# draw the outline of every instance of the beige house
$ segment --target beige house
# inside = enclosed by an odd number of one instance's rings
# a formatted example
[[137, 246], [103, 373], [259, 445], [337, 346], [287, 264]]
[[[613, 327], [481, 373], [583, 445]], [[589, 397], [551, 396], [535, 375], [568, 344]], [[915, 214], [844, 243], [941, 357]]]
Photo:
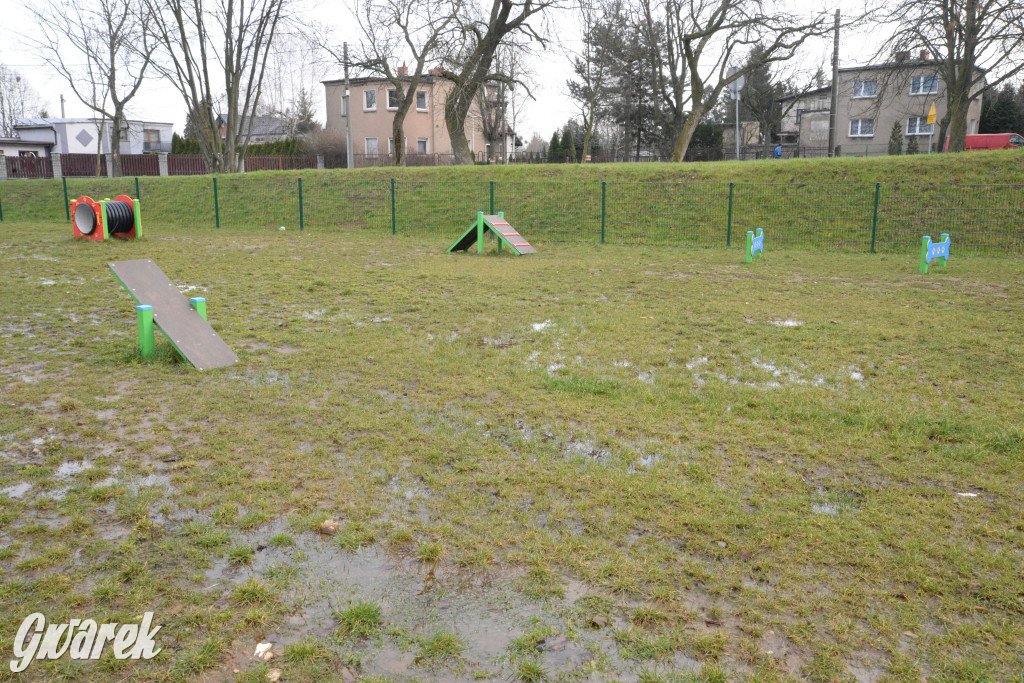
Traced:
[[[376, 77], [350, 78], [350, 90], [352, 150], [356, 165], [378, 158], [386, 159], [394, 153], [393, 120], [398, 104], [397, 92], [387, 79]], [[419, 155], [452, 155], [452, 146], [444, 120], [444, 108], [447, 96], [453, 88], [453, 83], [439, 75], [436, 69], [429, 73], [422, 75], [415, 96], [415, 101], [409, 110], [404, 123], [406, 141], [405, 150], [412, 162], [416, 162]], [[486, 126], [480, 100], [489, 101], [493, 84], [483, 86], [483, 93], [472, 106], [465, 123], [465, 130], [470, 149], [478, 159], [491, 158], [492, 145], [485, 132], [494, 126]], [[326, 93], [326, 130], [342, 137], [346, 134], [344, 103], [344, 80], [323, 81]], [[402, 66], [398, 74], [408, 80], [407, 70]]]
[[[943, 142], [938, 139], [939, 123], [946, 114], [946, 92], [937, 61], [928, 58], [927, 52], [922, 52], [919, 59], [911, 60], [905, 53], [890, 63], [840, 69], [835, 144], [842, 147], [842, 154], [885, 154], [894, 125], [899, 124], [905, 141], [912, 137], [917, 139], [919, 150], [927, 152], [930, 136], [933, 149], [941, 149]], [[821, 155], [827, 154], [831, 96], [831, 88], [824, 88], [782, 100], [784, 107], [790, 107], [782, 121], [781, 132], [783, 140], [795, 142], [812, 153], [820, 147]], [[981, 96], [968, 105], [968, 134], [977, 133], [981, 110]], [[933, 103], [936, 110], [936, 124], [927, 124], [928, 113]], [[983, 79], [974, 89], [975, 94], [984, 87]]]

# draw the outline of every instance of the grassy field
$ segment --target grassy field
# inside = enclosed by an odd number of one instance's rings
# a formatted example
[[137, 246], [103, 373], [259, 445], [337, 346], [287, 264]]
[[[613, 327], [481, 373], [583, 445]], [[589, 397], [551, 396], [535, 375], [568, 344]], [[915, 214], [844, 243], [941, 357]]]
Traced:
[[[822, 159], [727, 163], [496, 166], [272, 172], [217, 177], [216, 211], [212, 176], [138, 179], [146, 220], [185, 227], [274, 227], [300, 227], [299, 178], [303, 181], [302, 222], [307, 230], [334, 231], [356, 228], [381, 234], [436, 235], [449, 240], [480, 210], [504, 210], [516, 226], [535, 239], [590, 244], [664, 244], [721, 248], [743, 242], [744, 231], [764, 228], [776, 246], [868, 252], [914, 253], [922, 235], [952, 232], [960, 253], [1020, 253], [1024, 247], [1024, 153], [1010, 151], [905, 157]], [[65, 212], [61, 181], [9, 181], [0, 186], [4, 216], [9, 220], [62, 220]], [[136, 195], [135, 179], [74, 179], [68, 179], [68, 197]], [[392, 217], [392, 177], [395, 181]]]
[[[919, 276], [914, 255], [774, 251], [748, 267], [735, 250], [551, 244], [532, 257], [443, 255], [447, 240], [429, 236], [192, 228], [157, 224], [137, 243], [74, 243], [64, 223], [5, 223], [0, 249], [4, 294], [0, 303], [0, 656], [7, 660], [20, 620], [39, 610], [50, 620], [134, 621], [154, 610], [163, 652], [152, 662], [34, 662], [25, 680], [140, 680], [348, 680], [935, 681], [1017, 681], [1024, 667], [1024, 430], [1022, 426], [1024, 263], [1020, 258], [960, 257]], [[236, 369], [200, 373], [179, 360], [164, 339], [151, 361], [134, 352], [134, 304], [107, 270], [107, 261], [153, 257], [184, 293], [207, 296], [212, 324], [242, 358]], [[251, 656], [260, 641], [274, 643], [270, 663]]]

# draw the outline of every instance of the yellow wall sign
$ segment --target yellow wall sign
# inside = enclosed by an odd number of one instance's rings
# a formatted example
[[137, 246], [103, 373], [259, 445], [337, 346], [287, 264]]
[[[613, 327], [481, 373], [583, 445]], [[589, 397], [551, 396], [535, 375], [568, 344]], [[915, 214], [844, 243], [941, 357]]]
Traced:
[[936, 110], [934, 102], [931, 105], [930, 110], [927, 117], [927, 124], [934, 124], [936, 120]]

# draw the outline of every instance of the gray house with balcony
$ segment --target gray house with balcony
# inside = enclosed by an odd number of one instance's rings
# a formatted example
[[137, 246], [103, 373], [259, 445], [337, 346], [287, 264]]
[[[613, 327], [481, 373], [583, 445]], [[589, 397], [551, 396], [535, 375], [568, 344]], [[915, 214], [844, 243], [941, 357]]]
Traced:
[[[842, 148], [842, 154], [873, 155], [886, 155], [890, 136], [895, 124], [899, 125], [904, 142], [915, 137], [921, 152], [927, 151], [930, 137], [933, 148], [941, 149], [944, 142], [938, 139], [939, 123], [946, 114], [946, 89], [940, 71], [941, 63], [922, 51], [918, 59], [912, 59], [904, 52], [888, 63], [843, 68], [839, 70], [835, 144]], [[825, 156], [828, 151], [828, 134], [831, 109], [831, 86], [810, 92], [783, 98], [782, 103], [787, 112], [781, 123], [781, 139], [799, 145], [804, 156]], [[985, 80], [980, 79], [972, 94], [977, 95], [968, 106], [967, 134], [977, 133], [981, 112], [981, 91]], [[936, 110], [936, 124], [927, 124], [928, 113], [933, 103]]]
[[[83, 154], [110, 153], [112, 121], [95, 118], [37, 118], [20, 120], [13, 128], [18, 139], [25, 142], [37, 142], [51, 145], [51, 152], [62, 154]], [[128, 119], [119, 131], [121, 154], [134, 154], [170, 152], [173, 124]]]

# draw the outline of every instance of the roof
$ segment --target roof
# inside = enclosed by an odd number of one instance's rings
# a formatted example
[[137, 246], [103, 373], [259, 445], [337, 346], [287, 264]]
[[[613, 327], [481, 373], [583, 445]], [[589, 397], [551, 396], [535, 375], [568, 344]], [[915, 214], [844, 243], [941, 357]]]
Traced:
[[[841, 72], [853, 72], [873, 70], [891, 70], [926, 67], [930, 66], [937, 67], [945, 64], [944, 60], [931, 59], [927, 60], [915, 59], [905, 59], [898, 61], [893, 61], [877, 64], [871, 64], [853, 67], [843, 67], [838, 70]], [[976, 66], [975, 69], [983, 73], [987, 73], [987, 70]]]
[[[290, 132], [288, 126], [287, 121], [278, 117], [270, 115], [256, 115], [251, 118], [251, 124], [250, 135], [257, 136], [280, 135], [287, 136]], [[225, 125], [224, 115], [218, 115], [218, 124], [222, 126]], [[243, 122], [243, 128], [245, 123], [250, 120], [247, 117]]]
[[[369, 77], [365, 77], [349, 78], [350, 85], [364, 85], [372, 83], [391, 83], [386, 77], [380, 76], [373, 76]], [[435, 79], [443, 77], [431, 74], [422, 74], [420, 77], [420, 83], [428, 84], [434, 82]], [[337, 85], [344, 84], [345, 80], [343, 79], [335, 79], [320, 81], [325, 85]], [[405, 81], [412, 81], [412, 76], [399, 76], [400, 80]]]
[[791, 100], [831, 92], [831, 86], [826, 86], [820, 88], [796, 94], [786, 96], [778, 99], [779, 102]]
[[38, 146], [53, 146], [54, 142], [30, 141], [15, 137], [0, 137], [0, 145], [15, 145]]
[[[43, 128], [50, 127], [56, 124], [74, 124], [89, 123], [94, 124], [98, 121], [105, 121], [108, 119], [103, 119], [95, 118], [29, 118], [21, 119], [15, 124], [14, 128]], [[146, 125], [155, 125], [172, 126], [173, 124], [169, 122], [160, 122], [146, 121], [138, 119], [126, 119], [126, 123], [140, 123]]]

